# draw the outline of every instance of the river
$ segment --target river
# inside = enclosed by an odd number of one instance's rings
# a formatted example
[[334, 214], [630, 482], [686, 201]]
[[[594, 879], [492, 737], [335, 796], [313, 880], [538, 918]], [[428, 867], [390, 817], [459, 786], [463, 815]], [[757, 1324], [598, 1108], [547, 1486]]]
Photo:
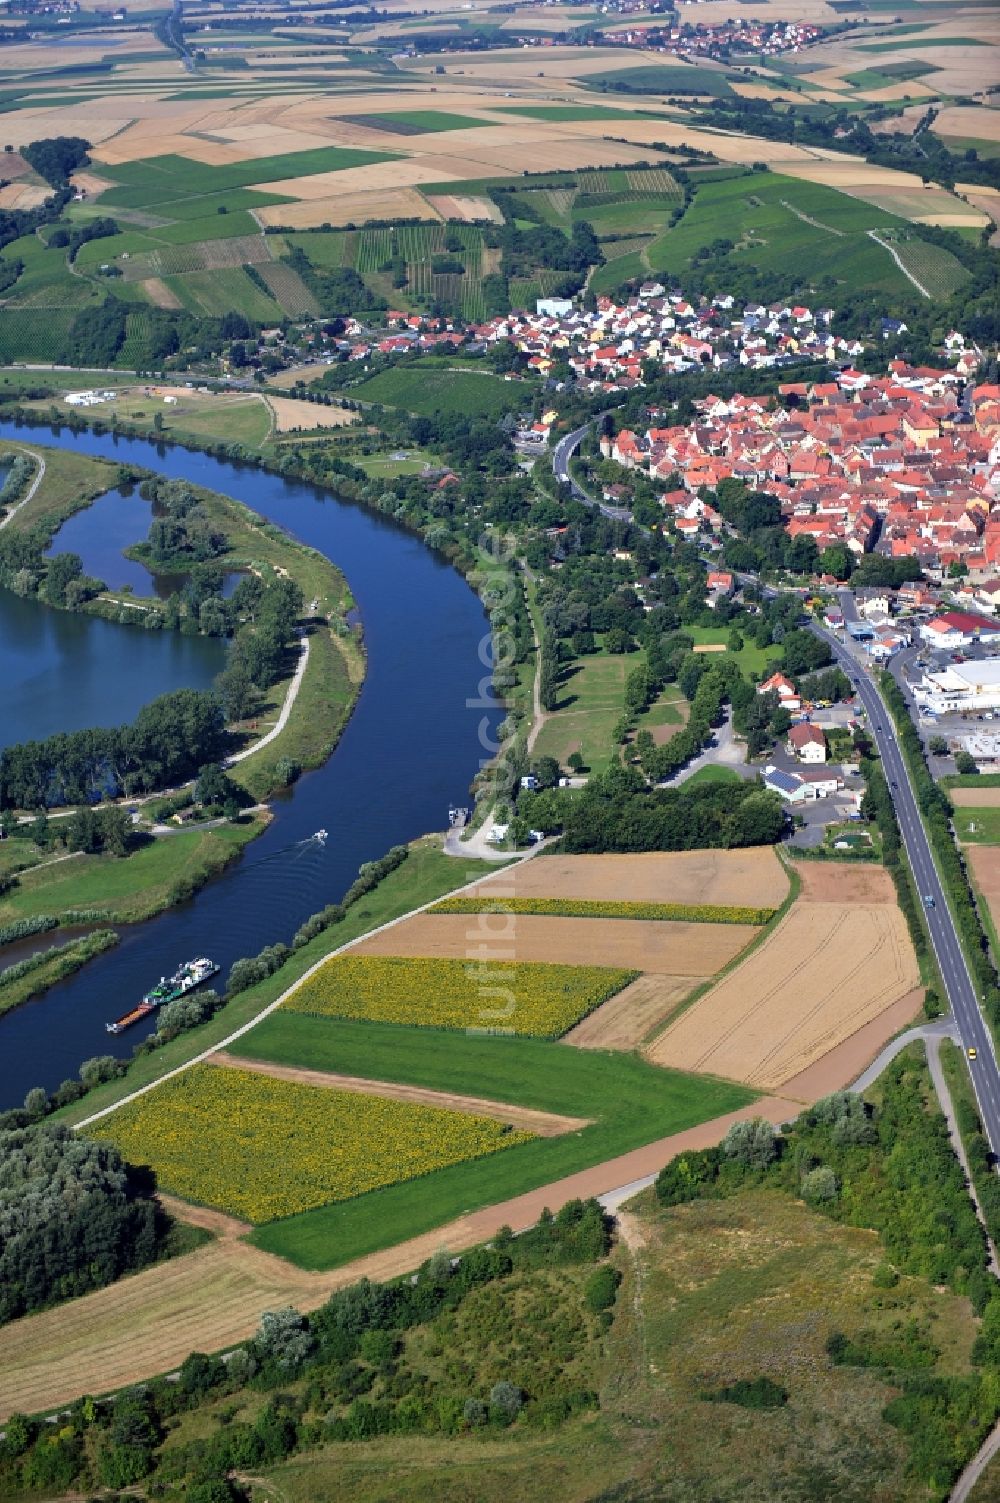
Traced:
[[[277, 940], [288, 940], [305, 917], [342, 895], [362, 864], [397, 844], [446, 825], [449, 804], [467, 802], [468, 786], [484, 755], [480, 725], [491, 735], [503, 713], [501, 707], [478, 708], [487, 622], [480, 601], [461, 576], [412, 535], [392, 522], [319, 488], [200, 454], [129, 438], [31, 428], [37, 442], [133, 464], [234, 496], [324, 553], [343, 570], [361, 612], [369, 667], [357, 706], [333, 756], [275, 804], [276, 819], [235, 865], [188, 903], [141, 925], [123, 928], [121, 945], [39, 999], [0, 1017], [0, 1107], [19, 1103], [33, 1084], [51, 1089], [94, 1053], [126, 1054], [154, 1025], [139, 1025], [116, 1039], [103, 1028], [164, 973], [192, 956], [208, 954], [227, 970], [232, 961]], [[117, 664], [132, 652], [144, 659], [144, 702], [178, 683], [146, 655], [148, 643], [218, 650], [218, 644], [64, 615], [0, 591], [0, 612], [15, 604], [44, 641], [50, 622], [63, 623], [84, 642], [88, 665], [67, 691], [41, 646], [36, 657], [35, 711], [23, 695], [21, 716], [0, 716], [10, 740], [21, 740], [53, 704], [61, 726], [113, 723], [124, 717]], [[203, 684], [217, 669], [207, 660], [189, 664], [191, 685]], [[25, 427], [0, 422], [0, 437], [24, 439]], [[31, 628], [20, 648], [25, 664], [31, 659]], [[5, 616], [0, 619], [0, 665], [6, 651]], [[329, 832], [325, 844], [310, 838], [321, 826]]]

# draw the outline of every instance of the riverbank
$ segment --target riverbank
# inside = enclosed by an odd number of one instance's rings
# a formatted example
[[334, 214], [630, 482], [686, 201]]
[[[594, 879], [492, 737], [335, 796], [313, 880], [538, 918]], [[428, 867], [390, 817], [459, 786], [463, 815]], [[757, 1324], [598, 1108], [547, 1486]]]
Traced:
[[[0, 928], [26, 919], [53, 918], [60, 923], [136, 923], [151, 917], [178, 902], [185, 901], [239, 856], [244, 846], [267, 828], [269, 814], [263, 811], [208, 830], [181, 831], [146, 841], [126, 856], [75, 853], [65, 860], [52, 860], [39, 853], [38, 863], [18, 870], [14, 886], [0, 897]], [[27, 838], [4, 841], [8, 857], [23, 845], [28, 853], [38, 850]]]
[[[232, 871], [209, 885], [198, 898], [124, 934], [118, 949], [35, 1005], [4, 1018], [0, 1046], [0, 1084], [7, 1102], [20, 1101], [27, 1083], [51, 1089], [76, 1071], [99, 1037], [109, 1051], [125, 1059], [155, 1025], [142, 1024], [121, 1040], [104, 1040], [108, 994], [129, 996], [149, 985], [149, 976], [191, 954], [210, 953], [226, 972], [237, 958], [255, 954], [266, 941], [289, 940], [306, 919], [348, 888], [362, 864], [446, 821], [448, 806], [467, 799], [468, 781], [501, 710], [474, 698], [482, 673], [479, 649], [486, 623], [481, 604], [441, 554], [421, 544], [415, 532], [353, 494], [340, 496], [335, 474], [320, 483], [173, 444], [155, 452], [148, 443], [120, 435], [98, 434], [79, 422], [56, 438], [69, 452], [111, 460], [137, 474], [155, 470], [170, 479], [247, 501], [280, 539], [293, 532], [319, 559], [334, 557], [344, 565], [364, 619], [367, 667], [363, 695], [345, 727], [334, 758], [298, 783], [275, 805], [275, 820]], [[312, 686], [328, 693], [330, 674], [312, 679], [312, 660], [340, 653], [328, 632], [314, 630], [310, 640], [310, 668], [295, 708], [308, 710]], [[241, 773], [281, 752], [291, 734], [316, 735], [311, 711], [297, 726], [294, 714], [277, 742], [233, 770]], [[177, 633], [125, 633], [142, 657], [141, 645], [163, 639], [193, 645], [196, 639]], [[87, 684], [99, 696], [101, 677], [96, 658]], [[274, 707], [257, 718], [277, 719], [281, 686], [275, 686]], [[460, 864], [440, 858], [452, 887]], [[5, 425], [2, 437], [20, 442], [23, 428]], [[311, 837], [319, 825], [330, 830], [330, 840], [317, 844]], [[67, 623], [74, 618], [59, 611], [46, 614]]]

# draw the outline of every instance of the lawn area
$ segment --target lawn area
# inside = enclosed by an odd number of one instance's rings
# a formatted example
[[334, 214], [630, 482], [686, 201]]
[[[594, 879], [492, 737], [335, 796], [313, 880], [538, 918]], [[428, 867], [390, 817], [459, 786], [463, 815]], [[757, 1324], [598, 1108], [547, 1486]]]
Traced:
[[351, 461], [373, 478], [393, 478], [397, 476], [421, 473], [426, 466], [433, 466], [440, 463], [438, 457], [425, 450], [406, 449], [404, 458], [396, 458], [393, 454], [351, 455]]
[[562, 1137], [534, 1140], [486, 1162], [442, 1170], [414, 1184], [401, 1185], [346, 1203], [271, 1224], [253, 1235], [257, 1244], [309, 1268], [328, 1267], [427, 1229], [464, 1211], [514, 1195], [745, 1104], [753, 1095], [730, 1083], [660, 1070], [631, 1055], [586, 1051], [530, 1039], [476, 1038], [452, 1032], [317, 1018], [280, 1011], [240, 1040], [240, 1053], [251, 1058], [413, 1084], [599, 1120], [594, 1125]]
[[116, 922], [130, 922], [148, 917], [171, 904], [171, 890], [180, 879], [220, 870], [237, 856], [242, 847], [262, 830], [260, 817], [248, 817], [245, 823], [223, 825], [217, 829], [185, 832], [153, 839], [127, 857], [76, 855], [69, 860], [23, 871], [16, 887], [0, 898], [0, 925], [39, 915], [59, 917], [68, 910], [99, 910], [103, 918]]
[[[745, 674], [758, 673], [769, 665], [779, 663], [784, 652], [779, 644], [772, 644], [765, 648], [760, 648], [744, 638], [744, 646], [736, 655], [741, 671]], [[725, 646], [729, 636], [729, 630], [725, 628], [713, 628], [694, 626], [684, 626], [683, 632], [693, 638], [696, 648], [708, 646]]]
[[743, 271], [752, 266], [763, 272], [787, 272], [790, 267], [808, 267], [812, 281], [826, 275], [891, 294], [912, 294], [913, 289], [886, 251], [868, 237], [868, 229], [906, 230], [907, 222], [889, 212], [823, 186], [771, 173], [756, 173], [749, 176], [702, 183], [681, 222], [651, 243], [646, 253], [652, 270], [682, 275], [700, 250], [722, 239], [735, 248], [716, 257], [716, 264], [725, 264], [728, 255]]
[[610, 654], [602, 651], [579, 659], [568, 667], [561, 678], [557, 694], [556, 709], [544, 723], [534, 747], [535, 756], [553, 756], [564, 768], [572, 751], [580, 751], [587, 769], [598, 772], [605, 770], [618, 755], [611, 732], [623, 713], [625, 679], [641, 659], [638, 654]]
[[742, 781], [739, 774], [732, 768], [714, 765], [707, 765], [694, 772], [686, 782], [685, 786], [689, 787], [704, 783], [738, 782]]
[[[266, 404], [258, 395], [249, 393], [202, 394], [191, 392], [179, 397], [174, 405], [165, 406], [162, 397], [148, 395], [142, 390], [126, 388], [113, 400], [94, 410], [96, 415], [114, 417], [145, 432], [152, 432], [155, 417], [159, 417], [163, 426], [157, 431], [164, 438], [207, 440], [259, 448], [271, 432], [271, 416]], [[26, 406], [45, 412], [51, 403], [45, 400]], [[221, 274], [204, 272], [204, 277]]]
[[958, 839], [964, 843], [971, 843], [992, 845], [1000, 843], [1000, 807], [973, 807], [965, 806], [954, 808], [953, 821]]
[[459, 414], [471, 417], [499, 418], [508, 412], [515, 412], [530, 404], [534, 396], [534, 385], [518, 381], [507, 382], [495, 375], [473, 371], [451, 370], [416, 362], [384, 371], [350, 390], [350, 396], [364, 402], [400, 407], [418, 415]]
[[[438, 837], [427, 837], [411, 845], [409, 858], [349, 910], [342, 922], [324, 931], [296, 952], [277, 974], [239, 994], [209, 1022], [180, 1036], [156, 1052], [134, 1060], [125, 1079], [104, 1084], [81, 1101], [59, 1113], [59, 1119], [72, 1124], [104, 1108], [223, 1040], [228, 1034], [254, 1018], [300, 977], [311, 965], [336, 948], [461, 886], [503, 868], [494, 863], [445, 857]], [[331, 902], [340, 894], [330, 893]]]

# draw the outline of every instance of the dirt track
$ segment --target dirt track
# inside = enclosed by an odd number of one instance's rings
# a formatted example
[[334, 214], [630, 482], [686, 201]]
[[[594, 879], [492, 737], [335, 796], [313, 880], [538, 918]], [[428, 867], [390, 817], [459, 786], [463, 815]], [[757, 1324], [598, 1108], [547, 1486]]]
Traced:
[[45, 1411], [87, 1392], [99, 1394], [178, 1367], [191, 1350], [221, 1351], [254, 1333], [262, 1311], [291, 1303], [304, 1311], [317, 1307], [334, 1290], [366, 1277], [383, 1281], [409, 1272], [442, 1247], [454, 1253], [488, 1240], [505, 1224], [519, 1231], [535, 1223], [544, 1208], [557, 1209], [570, 1199], [603, 1194], [654, 1173], [679, 1152], [719, 1143], [733, 1121], [762, 1116], [777, 1124], [796, 1116], [800, 1105], [779, 1097], [765, 1097], [746, 1107], [492, 1207], [465, 1216], [441, 1228], [328, 1273], [310, 1274], [240, 1241], [227, 1238], [61, 1306], [15, 1322], [0, 1331], [0, 1421], [15, 1410]]
[[208, 1063], [269, 1075], [282, 1080], [410, 1102], [417, 1104], [488, 1116], [543, 1137], [553, 1137], [588, 1126], [591, 1119], [570, 1117], [485, 1099], [401, 1084], [283, 1065], [235, 1056], [223, 1050], [210, 1057]]

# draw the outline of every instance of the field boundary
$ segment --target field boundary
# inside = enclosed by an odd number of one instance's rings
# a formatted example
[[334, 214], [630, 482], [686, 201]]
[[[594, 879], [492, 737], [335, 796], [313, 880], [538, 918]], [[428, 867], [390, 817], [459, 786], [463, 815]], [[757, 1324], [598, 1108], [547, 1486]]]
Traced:
[[400, 1082], [390, 1082], [288, 1065], [236, 1055], [220, 1050], [206, 1062], [210, 1065], [243, 1070], [297, 1083], [365, 1095], [370, 1095], [448, 1110], [488, 1116], [543, 1136], [553, 1136], [591, 1126], [594, 1119], [568, 1116], [537, 1109], [512, 1105], [496, 1100], [441, 1091]]
[[[332, 959], [377, 934], [387, 931], [419, 914], [426, 912], [441, 899], [435, 898], [331, 950], [317, 960], [273, 1001], [240, 1027], [208, 1048], [105, 1107], [74, 1124], [74, 1130], [79, 1131], [102, 1119], [196, 1065], [210, 1061], [211, 1057], [245, 1035], [284, 1004], [295, 991], [314, 976]], [[454, 890], [459, 894], [474, 889], [484, 878], [479, 876]], [[522, 856], [514, 858], [512, 866], [531, 859], [538, 848], [532, 848]]]

